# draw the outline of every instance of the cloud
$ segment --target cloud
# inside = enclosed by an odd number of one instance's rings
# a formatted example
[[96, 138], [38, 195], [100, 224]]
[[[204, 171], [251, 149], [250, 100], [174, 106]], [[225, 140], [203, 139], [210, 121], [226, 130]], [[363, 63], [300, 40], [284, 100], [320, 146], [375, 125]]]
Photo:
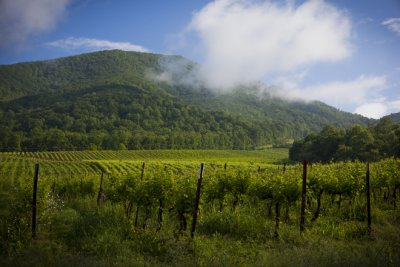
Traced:
[[144, 47], [127, 42], [115, 42], [107, 40], [102, 40], [90, 38], [75, 38], [72, 37], [68, 38], [46, 43], [46, 45], [53, 47], [69, 50], [83, 49], [88, 50], [108, 50], [117, 49], [127, 51], [148, 52], [148, 50]]
[[193, 15], [192, 19], [184, 32], [189, 35], [195, 34], [202, 46], [204, 52], [203, 75], [209, 86], [223, 88], [228, 88], [244, 82], [256, 80], [265, 80], [271, 75], [281, 72], [285, 73], [310, 64], [321, 62], [335, 62], [351, 56], [351, 46], [349, 41], [351, 33], [351, 23], [346, 13], [322, 0], [309, 0], [295, 7], [292, 0], [283, 4], [271, 1], [241, 0], [217, 0], [210, 3]]
[[382, 22], [382, 26], [383, 25], [387, 26], [390, 30], [398, 34], [400, 34], [400, 18], [388, 18]]
[[0, 48], [20, 47], [27, 39], [33, 35], [53, 29], [64, 15], [65, 15], [66, 9], [71, 0], [1, 0], [0, 3]]
[[172, 85], [177, 86], [187, 86], [193, 88], [199, 88], [203, 86], [203, 82], [199, 76], [199, 65], [195, 64], [192, 62], [182, 57], [176, 56], [162, 56], [158, 61], [158, 70], [153, 69], [149, 69], [146, 74], [147, 78], [154, 80], [158, 82], [165, 82]]
[[[400, 109], [400, 100], [388, 100], [383, 96], [383, 92], [387, 87], [387, 80], [386, 76], [368, 76], [362, 75], [352, 80], [342, 81], [336, 81], [310, 86], [303, 87], [296, 82], [290, 83], [285, 80], [285, 77], [281, 79], [281, 86], [283, 89], [274, 91], [275, 95], [282, 98], [295, 100], [304, 99], [309, 101], [318, 100], [343, 110], [347, 110], [367, 117], [376, 119], [393, 112], [398, 112]], [[293, 76], [288, 76], [289, 81], [297, 80]], [[303, 80], [300, 72], [297, 77], [300, 77], [299, 81]]]
[[377, 101], [373, 102], [366, 103], [362, 105], [357, 107], [354, 112], [355, 113], [371, 118], [378, 119], [382, 117], [391, 113], [395, 113], [400, 111], [400, 99], [391, 101], [387, 101], [386, 99], [382, 99]]
[[386, 76], [366, 76], [362, 75], [355, 79], [348, 81], [336, 81], [307, 87], [299, 89], [300, 88], [291, 88], [291, 94], [309, 100], [319, 100], [331, 105], [338, 107], [343, 107], [347, 105], [359, 105], [364, 103], [371, 99], [376, 99], [380, 98], [381, 92], [386, 86]]
[[356, 113], [364, 116], [369, 118], [378, 119], [386, 115], [388, 111], [388, 109], [385, 103], [377, 102], [373, 103], [367, 103], [360, 106], [355, 109], [354, 113]]
[[399, 99], [397, 100], [396, 100], [389, 102], [389, 106], [390, 112], [400, 112], [400, 99]]
[[276, 79], [277, 87], [264, 89], [274, 96], [289, 100], [294, 100], [299, 101], [303, 100], [310, 101], [319, 100], [329, 105], [334, 106], [342, 110], [353, 112], [371, 118], [380, 118], [385, 115], [392, 113], [400, 112], [400, 95], [393, 94], [390, 98], [384, 96], [389, 93], [385, 91], [394, 84], [388, 84], [388, 78], [385, 76], [362, 75], [351, 80], [328, 82], [310, 86], [302, 86], [303, 79], [307, 74], [307, 69], [303, 71], [289, 74], [289, 75], [279, 77]]

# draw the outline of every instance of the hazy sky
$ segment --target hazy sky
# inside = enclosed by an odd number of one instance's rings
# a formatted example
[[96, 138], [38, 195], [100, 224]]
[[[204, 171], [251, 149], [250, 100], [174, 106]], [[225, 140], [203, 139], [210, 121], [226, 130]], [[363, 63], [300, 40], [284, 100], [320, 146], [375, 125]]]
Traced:
[[209, 1], [203, 0], [143, 0], [0, 0], [0, 64], [9, 64], [26, 61], [47, 59], [98, 50], [113, 49], [169, 54], [179, 54], [202, 64], [203, 79], [211, 87], [226, 90], [242, 82], [251, 81], [260, 81], [280, 88], [278, 94], [287, 98], [302, 98], [308, 100], [319, 100], [343, 110], [375, 118], [400, 110], [400, 0], [323, 0], [300, 1], [224, 0]]

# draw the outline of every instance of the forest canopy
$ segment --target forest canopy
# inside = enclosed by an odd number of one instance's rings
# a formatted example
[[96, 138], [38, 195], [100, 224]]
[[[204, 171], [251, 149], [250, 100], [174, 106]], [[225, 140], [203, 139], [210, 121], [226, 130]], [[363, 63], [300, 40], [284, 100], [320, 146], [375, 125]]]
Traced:
[[[0, 120], [1, 130], [0, 151], [84, 150], [145, 149], [195, 149], [199, 148], [218, 149], [260, 149], [273, 146], [282, 146], [289, 147], [293, 141], [300, 139], [312, 132], [319, 132], [327, 123], [343, 129], [356, 124], [367, 125], [371, 120], [356, 114], [347, 113], [317, 101], [308, 103], [299, 101], [288, 101], [271, 96], [267, 90], [262, 90], [256, 86], [243, 86], [229, 93], [219, 93], [208, 88], [176, 82], [170, 83], [151, 78], [150, 72], [155, 75], [165, 73], [165, 62], [178, 64], [188, 71], [195, 67], [195, 63], [181, 57], [113, 50], [96, 52], [45, 61], [31, 62], [8, 65], [0, 65]], [[177, 80], [182, 73], [171, 76]]]
[[384, 117], [376, 125], [367, 127], [360, 125], [356, 125], [346, 130], [339, 129], [331, 126], [327, 126], [318, 134], [309, 134], [303, 140], [295, 141], [289, 151], [289, 156], [290, 160], [295, 161], [307, 160], [313, 162], [321, 162], [326, 163], [332, 161], [358, 160], [363, 161], [376, 161], [383, 158], [390, 157], [400, 157], [400, 124], [394, 124], [390, 117]]

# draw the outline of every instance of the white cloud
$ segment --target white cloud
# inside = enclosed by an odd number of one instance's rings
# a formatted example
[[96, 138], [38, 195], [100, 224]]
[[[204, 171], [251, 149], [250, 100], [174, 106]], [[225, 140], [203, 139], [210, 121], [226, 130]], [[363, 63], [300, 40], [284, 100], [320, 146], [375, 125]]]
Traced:
[[[303, 99], [310, 101], [319, 100], [343, 110], [352, 111], [367, 117], [376, 119], [391, 113], [400, 112], [400, 98], [387, 99], [384, 95], [384, 90], [388, 87], [386, 76], [368, 76], [362, 75], [352, 80], [342, 81], [336, 81], [312, 86], [302, 87], [298, 82], [290, 83], [283, 78], [281, 85], [283, 89], [274, 91], [274, 94], [279, 97], [296, 100]], [[287, 77], [289, 81], [296, 81], [296, 75]], [[298, 81], [301, 82], [303, 72], [300, 72]]]
[[387, 26], [390, 30], [398, 34], [400, 34], [400, 18], [388, 18], [382, 22], [382, 26], [383, 25]]
[[371, 118], [378, 119], [382, 117], [391, 113], [393, 113], [400, 112], [400, 99], [389, 101], [383, 98], [381, 99], [376, 100], [378, 101], [366, 103], [357, 107], [354, 112], [355, 113]]
[[388, 109], [385, 103], [380, 102], [376, 102], [374, 103], [367, 103], [360, 106], [355, 109], [354, 113], [356, 113], [364, 116], [369, 118], [378, 119], [388, 114]]
[[71, 0], [0, 0], [0, 48], [17, 47], [21, 45], [30, 37], [35, 34], [50, 30], [55, 27], [58, 22], [62, 19], [65, 14], [66, 9]]
[[[353, 112], [371, 118], [380, 118], [391, 113], [395, 113], [400, 112], [400, 95], [397, 93], [392, 94], [391, 97], [387, 97], [388, 94], [387, 89], [394, 85], [389, 83], [386, 76], [370, 76], [362, 75], [354, 79], [345, 81], [336, 81], [310, 86], [302, 86], [301, 83], [304, 72], [300, 72], [287, 77], [283, 77], [280, 85], [282, 89], [276, 90], [272, 92], [275, 96], [291, 100], [305, 100], [309, 101], [318, 100], [342, 110]], [[292, 84], [290, 81], [294, 81]]]
[[338, 107], [343, 107], [346, 105], [360, 105], [366, 102], [370, 99], [376, 99], [380, 98], [381, 92], [386, 86], [386, 76], [366, 76], [362, 75], [355, 79], [348, 81], [338, 81], [301, 88], [291, 89], [291, 94], [309, 100], [319, 100], [331, 105]]
[[309, 64], [320, 62], [335, 62], [351, 55], [351, 47], [349, 43], [351, 28], [351, 23], [346, 13], [322, 0], [309, 0], [296, 7], [291, 0], [284, 4], [271, 1], [239, 0], [216, 0], [195, 13], [190, 23], [186, 29], [187, 34], [195, 33], [199, 39], [205, 52], [205, 58], [203, 66], [203, 74], [207, 80], [209, 86], [227, 88], [243, 82], [263, 79], [274, 73], [291, 71]]
[[126, 51], [130, 51], [147, 52], [148, 50], [144, 47], [127, 42], [115, 42], [107, 40], [102, 40], [90, 38], [75, 38], [71, 37], [69, 38], [63, 39], [47, 43], [46, 44], [53, 47], [60, 48], [68, 50], [82, 49], [91, 50], [106, 50], [117, 49]]
[[308, 69], [298, 71], [284, 74], [285, 75], [279, 75], [275, 77], [272, 83], [276, 85], [278, 85], [286, 90], [286, 91], [291, 89], [298, 90], [299, 86], [304, 79], [308, 74]]

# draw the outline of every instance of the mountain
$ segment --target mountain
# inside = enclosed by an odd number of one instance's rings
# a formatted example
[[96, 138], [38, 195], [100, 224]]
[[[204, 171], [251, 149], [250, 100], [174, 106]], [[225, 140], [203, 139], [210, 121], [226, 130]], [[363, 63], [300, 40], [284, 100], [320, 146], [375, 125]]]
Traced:
[[395, 123], [400, 123], [400, 112], [396, 113], [393, 113], [384, 117], [384, 118], [388, 117], [392, 119], [391, 120]]
[[[197, 68], [196, 64], [182, 57], [114, 50], [97, 52], [45, 61], [21, 63], [10, 65], [0, 65], [0, 112], [1, 134], [0, 150], [71, 150], [94, 149], [187, 148], [232, 148], [236, 149], [259, 148], [290, 143], [294, 139], [299, 139], [311, 132], [319, 132], [327, 123], [342, 128], [357, 124], [367, 124], [369, 120], [361, 116], [343, 112], [320, 102], [307, 103], [298, 101], [289, 102], [260, 91], [254, 86], [242, 87], [228, 93], [219, 93], [200, 85], [192, 86], [189, 81], [179, 82]], [[166, 71], [165, 66], [172, 64], [175, 69], [168, 79], [153, 79], [157, 75], [162, 76]]]

